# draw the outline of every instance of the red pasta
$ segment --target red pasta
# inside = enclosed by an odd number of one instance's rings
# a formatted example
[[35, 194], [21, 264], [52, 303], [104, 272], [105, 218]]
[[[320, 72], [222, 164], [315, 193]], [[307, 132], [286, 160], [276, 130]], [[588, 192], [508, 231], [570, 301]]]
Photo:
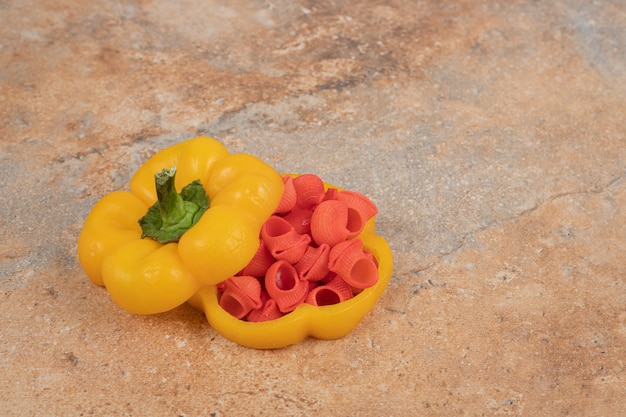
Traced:
[[315, 175], [311, 174], [305, 174], [294, 178], [293, 182], [297, 196], [297, 205], [308, 210], [321, 202], [325, 194], [323, 181]]
[[320, 285], [328, 284], [329, 282], [337, 276], [337, 274], [329, 270], [328, 274], [323, 278], [319, 281]]
[[311, 231], [311, 219], [313, 211], [309, 209], [305, 209], [300, 207], [296, 207], [282, 217], [289, 222], [297, 233], [302, 234], [306, 234], [310, 235]]
[[367, 197], [359, 193], [344, 190], [337, 193], [336, 198], [347, 205], [348, 209], [348, 219], [346, 227], [349, 231], [347, 238], [349, 239], [355, 237], [360, 234], [368, 220], [377, 214], [377, 208]]
[[307, 174], [296, 177], [283, 176], [285, 191], [275, 213], [267, 219], [261, 230], [259, 248], [247, 266], [235, 276], [218, 285], [221, 306], [235, 317], [253, 322], [274, 320], [292, 311], [304, 302], [319, 307], [343, 302], [375, 284], [378, 279], [378, 268], [375, 257], [365, 250], [358, 236], [363, 230], [366, 223], [377, 214], [376, 206], [364, 195], [355, 192], [328, 188], [325, 192], [322, 180], [315, 175]]
[[304, 280], [313, 281], [320, 281], [329, 273], [328, 263], [330, 248], [328, 244], [323, 244], [317, 247], [309, 246], [303, 256], [294, 266], [300, 278]]
[[267, 292], [263, 290], [261, 297], [263, 304], [261, 308], [255, 309], [250, 312], [247, 316], [246, 319], [251, 322], [259, 322], [271, 320], [281, 317], [283, 314], [278, 308], [278, 306], [275, 300], [271, 298]]
[[322, 201], [331, 200], [337, 200], [338, 198], [339, 190], [335, 188], [329, 188], [326, 192]]
[[304, 281], [300, 279], [294, 267], [289, 263], [283, 260], [279, 260], [272, 265], [268, 270], [265, 277], [265, 287], [268, 293], [276, 302], [280, 311], [284, 313], [292, 311], [305, 300], [310, 288], [308, 281]]
[[307, 303], [316, 306], [320, 306], [336, 304], [350, 299], [353, 295], [352, 290], [348, 284], [344, 280], [337, 276], [336, 276], [326, 284], [316, 287], [310, 291], [305, 301]]
[[224, 282], [223, 289], [220, 300], [220, 306], [225, 310], [235, 317], [241, 319], [245, 317], [248, 313], [254, 309], [261, 308], [262, 304], [261, 299], [261, 284], [257, 278], [249, 276], [235, 276]]
[[299, 234], [288, 221], [281, 217], [273, 215], [263, 225], [261, 231], [261, 236], [273, 257], [279, 260], [283, 260], [292, 263], [296, 263], [304, 254], [311, 240], [310, 236], [306, 234]]
[[246, 275], [253, 276], [259, 278], [264, 276], [267, 270], [275, 260], [267, 246], [264, 240], [261, 239], [257, 251], [246, 267], [237, 275]]
[[362, 250], [362, 243], [360, 239], [355, 238], [340, 243], [334, 246], [329, 253], [329, 269], [338, 275], [352, 287], [364, 289], [372, 286], [378, 281], [378, 270], [377, 266], [367, 254]]
[[282, 177], [284, 185], [284, 191], [278, 206], [275, 212], [278, 213], [286, 213], [290, 211], [295, 207], [297, 200], [296, 190], [294, 186], [293, 177], [287, 175]]
[[314, 210], [311, 219], [311, 234], [313, 239], [318, 245], [325, 244], [332, 246], [347, 239], [350, 230], [347, 229], [348, 219], [348, 208], [346, 204], [337, 200], [326, 200], [317, 205]]

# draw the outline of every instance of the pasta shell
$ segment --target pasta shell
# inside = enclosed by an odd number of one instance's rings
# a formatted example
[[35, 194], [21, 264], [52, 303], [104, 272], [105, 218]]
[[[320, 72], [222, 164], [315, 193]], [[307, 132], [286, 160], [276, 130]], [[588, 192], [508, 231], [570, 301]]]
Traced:
[[283, 194], [279, 203], [274, 213], [287, 213], [295, 207], [297, 200], [296, 190], [293, 181], [293, 177], [286, 175], [282, 177], [284, 185], [284, 189]]
[[363, 229], [367, 221], [376, 215], [378, 211], [375, 205], [364, 195], [356, 192], [344, 190], [337, 193], [337, 199], [345, 203], [348, 207], [348, 214], [347, 229], [350, 231], [348, 235], [349, 239], [357, 236]]
[[252, 310], [246, 317], [248, 321], [253, 322], [259, 322], [273, 320], [281, 317], [283, 314], [278, 308], [276, 301], [272, 299], [268, 299], [263, 306], [259, 309]]
[[329, 283], [332, 279], [336, 277], [337, 275], [336, 273], [329, 270], [328, 274], [323, 278], [319, 281], [322, 285], [325, 284]]
[[318, 245], [327, 244], [332, 247], [338, 243], [345, 240], [350, 232], [346, 226], [348, 222], [348, 208], [346, 204], [337, 200], [328, 200], [320, 203], [314, 210], [311, 219], [311, 234], [314, 240]]
[[349, 285], [344, 280], [337, 276], [327, 284], [317, 287], [310, 291], [305, 301], [307, 303], [316, 306], [320, 306], [336, 304], [347, 300], [353, 297], [352, 291]]
[[257, 278], [249, 276], [234, 276], [225, 282], [223, 293], [221, 295], [219, 303], [223, 309], [238, 319], [244, 318], [248, 313], [254, 309], [261, 308], [262, 304], [261, 299], [261, 284]]
[[372, 286], [378, 281], [378, 269], [376, 265], [368, 255], [362, 250], [362, 243], [360, 239], [356, 238], [339, 243], [332, 248], [329, 254], [329, 269], [334, 272], [339, 276], [349, 285], [358, 289], [364, 289]]
[[282, 217], [289, 222], [299, 234], [310, 234], [310, 226], [312, 214], [312, 210], [297, 207]]
[[327, 190], [322, 201], [331, 200], [337, 200], [338, 198], [339, 190], [331, 187]]
[[260, 244], [257, 251], [253, 257], [246, 266], [238, 275], [244, 275], [253, 276], [258, 278], [264, 276], [267, 270], [271, 264], [275, 262], [275, 260], [270, 251], [263, 240], [260, 240]]
[[265, 287], [269, 295], [276, 303], [281, 312], [286, 313], [294, 310], [297, 306], [303, 302], [307, 295], [309, 288], [309, 282], [300, 280], [294, 267], [286, 261], [279, 260], [272, 265], [268, 270], [265, 277]]
[[310, 209], [321, 202], [325, 194], [323, 181], [318, 176], [311, 174], [304, 174], [294, 178], [293, 182], [297, 196], [297, 205], [304, 208]]
[[297, 262], [304, 254], [311, 240], [311, 236], [297, 233], [293, 227], [288, 221], [281, 217], [274, 215], [268, 218], [262, 227], [261, 232], [261, 236], [270, 252], [273, 257], [278, 260], [284, 260], [293, 264]]
[[294, 265], [300, 279], [311, 281], [318, 281], [324, 278], [329, 273], [328, 264], [330, 246], [326, 244], [323, 244], [317, 247], [309, 246], [301, 259]]
[[[376, 259], [371, 252], [365, 251], [364, 249], [364, 254], [373, 262], [377, 269], [378, 269], [378, 263]], [[356, 295], [363, 291], [366, 288], [361, 288], [351, 287], [352, 289], [353, 295]]]
[[364, 250], [365, 255], [377, 266], [378, 269], [378, 262], [372, 253], [368, 251]]

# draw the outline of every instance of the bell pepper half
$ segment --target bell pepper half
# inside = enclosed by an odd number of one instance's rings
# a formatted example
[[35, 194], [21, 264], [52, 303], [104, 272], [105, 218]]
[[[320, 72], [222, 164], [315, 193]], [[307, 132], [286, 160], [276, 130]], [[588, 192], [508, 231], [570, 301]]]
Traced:
[[152, 314], [170, 310], [185, 302], [202, 287], [211, 288], [241, 270], [253, 256], [259, 244], [259, 232], [263, 223], [277, 207], [283, 193], [283, 180], [273, 168], [254, 156], [246, 154], [232, 154], [217, 140], [206, 137], [198, 137], [174, 145], [158, 152], [137, 170], [130, 182], [130, 191], [115, 191], [105, 196], [95, 204], [85, 221], [78, 240], [78, 258], [88, 277], [97, 285], [105, 286], [116, 303], [129, 312], [139, 314]]

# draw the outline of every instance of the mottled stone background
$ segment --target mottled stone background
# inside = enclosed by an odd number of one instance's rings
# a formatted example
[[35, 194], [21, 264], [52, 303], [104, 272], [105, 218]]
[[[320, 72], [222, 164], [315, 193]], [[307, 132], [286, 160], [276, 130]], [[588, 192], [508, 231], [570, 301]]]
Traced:
[[[0, 370], [1, 416], [113, 415], [208, 416], [254, 415], [421, 416], [626, 416], [626, 77], [626, 4], [622, 0], [492, 1], [206, 1], [0, 0]], [[391, 283], [373, 311], [345, 338], [335, 341], [308, 340], [275, 352], [250, 350], [227, 341], [210, 328], [201, 314], [187, 306], [159, 316], [134, 317], [117, 308], [104, 290], [91, 284], [76, 260], [76, 239], [91, 206], [107, 192], [126, 188], [131, 174], [157, 149], [200, 134], [216, 137], [234, 151], [256, 154], [283, 172], [316, 173], [329, 182], [367, 194], [379, 206], [378, 232], [388, 239], [396, 260]]]

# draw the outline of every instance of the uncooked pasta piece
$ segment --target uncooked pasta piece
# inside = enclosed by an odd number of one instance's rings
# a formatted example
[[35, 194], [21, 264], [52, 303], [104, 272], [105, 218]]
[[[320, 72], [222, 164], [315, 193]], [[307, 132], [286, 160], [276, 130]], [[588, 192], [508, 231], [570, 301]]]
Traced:
[[219, 303], [222, 308], [238, 319], [242, 319], [251, 311], [262, 307], [261, 296], [261, 284], [257, 278], [250, 276], [235, 276], [224, 282], [223, 291], [221, 295]]
[[284, 189], [283, 194], [278, 206], [275, 211], [275, 213], [287, 213], [295, 207], [297, 201], [296, 190], [293, 183], [294, 179], [290, 176], [286, 175], [282, 177], [284, 185]]
[[329, 270], [328, 274], [323, 278], [319, 281], [320, 285], [326, 284], [328, 283], [338, 275], [334, 272]]
[[282, 217], [290, 223], [299, 234], [310, 234], [310, 226], [312, 214], [313, 210], [296, 207]]
[[283, 314], [278, 308], [276, 301], [267, 296], [267, 298], [261, 308], [253, 310], [246, 316], [247, 320], [251, 322], [259, 322], [277, 319], [283, 315]]
[[378, 269], [378, 263], [376, 259], [372, 253], [367, 251], [364, 251], [365, 254], [376, 266]]
[[351, 191], [343, 190], [336, 194], [336, 199], [344, 203], [348, 206], [348, 214], [347, 229], [350, 231], [347, 238], [352, 238], [357, 236], [363, 230], [365, 223], [377, 214], [377, 208], [367, 197], [362, 194]]
[[322, 244], [317, 247], [313, 246], [309, 246], [303, 256], [294, 266], [299, 275], [300, 279], [311, 281], [320, 281], [328, 274], [329, 270], [328, 265], [330, 246], [326, 244]]
[[353, 297], [351, 288], [343, 279], [336, 275], [331, 281], [324, 285], [319, 286], [311, 290], [307, 296], [305, 302], [316, 306], [320, 306], [336, 304], [347, 300]]
[[318, 176], [311, 174], [304, 174], [294, 178], [293, 183], [296, 191], [297, 199], [296, 205], [301, 207], [310, 209], [321, 202], [324, 197], [325, 193], [323, 181]]
[[311, 219], [311, 234], [313, 239], [318, 245], [327, 244], [332, 247], [338, 243], [345, 240], [350, 232], [347, 228], [348, 220], [348, 208], [346, 204], [337, 200], [326, 200], [317, 205], [314, 210]]
[[330, 187], [327, 190], [322, 201], [331, 200], [337, 200], [338, 195], [339, 191], [338, 189]]
[[245, 268], [238, 275], [246, 275], [253, 276], [259, 278], [264, 276], [266, 271], [269, 267], [275, 260], [263, 240], [260, 240], [260, 243], [256, 253]]
[[261, 229], [261, 236], [273, 257], [279, 260], [284, 260], [292, 264], [296, 263], [304, 254], [311, 241], [311, 237], [307, 234], [299, 234], [288, 221], [281, 217], [273, 215], [265, 222]]
[[297, 306], [303, 302], [306, 297], [309, 290], [309, 282], [299, 279], [297, 272], [291, 264], [283, 260], [279, 260], [272, 265], [268, 270], [265, 277], [265, 287], [271, 298], [275, 300], [281, 312], [286, 313], [294, 310]]
[[329, 269], [334, 272], [351, 286], [357, 288], [367, 288], [372, 286], [378, 281], [378, 269], [376, 265], [368, 255], [363, 251], [362, 242], [359, 238], [354, 238], [340, 243], [334, 246], [329, 253]]
[[[371, 252], [365, 251], [364, 252], [364, 253], [371, 261], [376, 267], [378, 270], [378, 263], [376, 259]], [[362, 292], [365, 288], [363, 288], [351, 287], [353, 295], [356, 295]], [[377, 279], [378, 281], [378, 276]]]

